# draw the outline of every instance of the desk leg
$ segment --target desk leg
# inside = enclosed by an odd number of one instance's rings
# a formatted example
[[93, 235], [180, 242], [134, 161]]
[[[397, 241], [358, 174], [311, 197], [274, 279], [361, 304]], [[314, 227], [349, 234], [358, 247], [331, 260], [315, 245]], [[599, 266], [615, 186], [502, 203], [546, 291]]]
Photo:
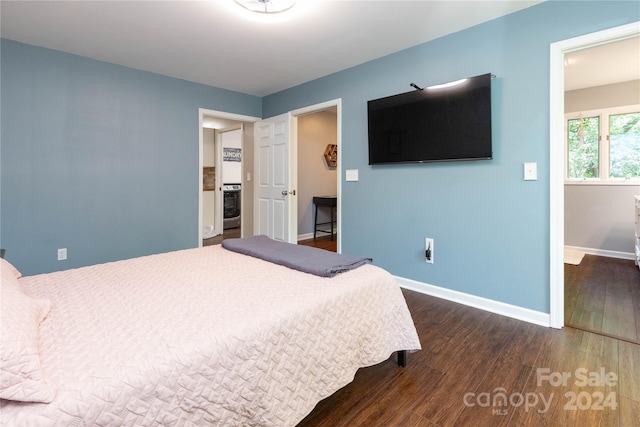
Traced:
[[333, 206], [330, 207], [331, 215], [330, 213], [331, 229], [331, 239], [333, 242], [334, 238], [334, 210]]
[[316, 239], [317, 223], [317, 215], [318, 209], [317, 205], [314, 204], [315, 211], [314, 216], [314, 237], [313, 235], [314, 240]]

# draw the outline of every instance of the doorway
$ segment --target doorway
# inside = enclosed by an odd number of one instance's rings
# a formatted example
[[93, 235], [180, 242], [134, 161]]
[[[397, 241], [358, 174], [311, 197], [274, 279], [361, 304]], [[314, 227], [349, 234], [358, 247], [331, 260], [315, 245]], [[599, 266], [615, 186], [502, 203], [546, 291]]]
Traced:
[[[252, 234], [252, 220], [253, 192], [252, 188], [253, 162], [253, 124], [259, 118], [199, 108], [199, 184], [198, 247], [219, 244], [223, 237], [239, 237]], [[234, 209], [229, 208], [227, 216], [233, 224], [228, 221], [225, 231], [225, 193], [228, 193], [224, 180], [223, 163], [225, 155], [223, 137], [237, 129], [242, 135], [234, 135], [232, 139], [241, 139], [239, 145], [230, 144], [226, 153], [227, 157], [232, 158], [232, 165], [229, 178], [240, 182], [234, 182], [233, 194]]]
[[[291, 112], [293, 121], [292, 148], [298, 163], [295, 186], [300, 191], [297, 203], [298, 221], [297, 240], [305, 244], [312, 245], [333, 251], [341, 252], [341, 156], [342, 150], [341, 133], [341, 98], [306, 107]], [[323, 239], [312, 241], [316, 206], [313, 205], [313, 196], [332, 196], [336, 195], [336, 203], [334, 221], [335, 227], [333, 235], [325, 234], [325, 238], [330, 242], [322, 242]], [[320, 207], [318, 222], [326, 222], [322, 218], [329, 218], [329, 212]], [[331, 157], [327, 160], [328, 145], [334, 145]]]
[[[199, 207], [198, 228], [200, 237], [203, 224], [203, 125], [206, 120], [222, 120], [220, 127], [229, 127], [229, 121], [243, 123], [243, 145], [241, 213], [241, 227], [243, 236], [250, 236], [255, 234], [254, 224], [255, 182], [255, 150], [257, 146], [254, 142], [254, 129], [258, 132], [256, 125], [260, 118], [204, 109], [199, 109], [200, 149], [199, 157], [200, 161], [199, 168]], [[336, 99], [295, 110], [290, 112], [291, 118], [291, 149], [294, 154], [295, 165], [291, 179], [291, 185], [294, 190], [298, 186], [297, 163], [297, 148], [298, 140], [297, 129], [299, 116], [330, 110], [335, 111], [336, 146], [336, 164], [335, 168], [337, 181], [335, 191], [337, 200], [336, 215], [335, 219], [337, 227], [335, 250], [340, 253], [341, 249], [340, 227], [341, 221], [341, 202], [340, 198], [341, 190], [340, 166], [341, 150], [341, 99]], [[216, 184], [216, 188], [219, 192], [217, 202], [222, 204], [222, 188]], [[198, 246], [203, 246], [203, 239], [199, 238]], [[222, 235], [214, 238], [222, 242]], [[217, 183], [221, 183], [221, 178], [218, 178]]]
[[337, 146], [337, 107], [298, 116], [298, 151], [298, 196], [297, 201], [298, 207], [298, 234], [297, 238], [299, 242], [311, 239], [319, 242], [327, 240], [335, 242], [335, 234], [338, 230], [335, 226], [334, 215], [335, 208], [331, 206], [318, 205], [317, 199], [331, 197], [332, 202], [337, 194], [337, 158], [335, 154]]
[[550, 326], [556, 328], [562, 328], [564, 324], [564, 219], [565, 212], [564, 201], [565, 164], [566, 160], [564, 137], [564, 65], [565, 55], [577, 51], [604, 44], [622, 40], [640, 35], [640, 22], [630, 24], [574, 38], [551, 44], [550, 55], [550, 206]]
[[[341, 150], [341, 100], [337, 99], [299, 109], [261, 120], [255, 124], [254, 157], [254, 169], [256, 176], [254, 187], [254, 234], [264, 234], [276, 240], [292, 243], [298, 242], [298, 193], [301, 177], [298, 172], [299, 127], [301, 118], [314, 113], [335, 109], [334, 132], [336, 145], [335, 168], [337, 182], [334, 187], [336, 211], [335, 219], [337, 228], [336, 241], [336, 251], [340, 251], [341, 204], [340, 199], [341, 188], [339, 175]], [[317, 159], [323, 161], [323, 153], [318, 153]]]

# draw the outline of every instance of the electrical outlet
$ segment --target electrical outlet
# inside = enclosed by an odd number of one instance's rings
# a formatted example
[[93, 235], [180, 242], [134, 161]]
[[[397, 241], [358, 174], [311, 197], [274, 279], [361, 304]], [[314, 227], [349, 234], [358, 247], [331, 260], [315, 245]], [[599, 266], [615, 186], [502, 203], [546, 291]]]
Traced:
[[59, 261], [66, 260], [67, 258], [67, 248], [61, 248], [57, 250], [57, 258]]
[[434, 262], [434, 239], [432, 238], [426, 238], [425, 241], [425, 259], [427, 263], [429, 263], [433, 264]]
[[537, 163], [535, 162], [526, 162], [528, 163], [524, 163], [524, 180], [537, 180]]

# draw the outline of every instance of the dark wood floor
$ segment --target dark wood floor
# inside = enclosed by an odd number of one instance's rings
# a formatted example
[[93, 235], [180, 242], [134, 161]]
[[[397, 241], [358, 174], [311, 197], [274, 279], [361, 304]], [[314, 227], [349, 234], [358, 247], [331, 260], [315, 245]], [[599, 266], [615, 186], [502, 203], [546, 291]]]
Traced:
[[[423, 347], [421, 351], [407, 355], [408, 365], [405, 369], [398, 366], [393, 357], [383, 363], [359, 370], [354, 381], [324, 400], [300, 423], [299, 427], [403, 426], [412, 427], [456, 426], [583, 426], [621, 427], [640, 426], [640, 345], [628, 341], [569, 327], [560, 330], [538, 326], [411, 291], [403, 290]], [[324, 237], [298, 243], [315, 246], [336, 244]], [[506, 406], [501, 406], [499, 396], [507, 396]]]
[[633, 261], [590, 255], [585, 255], [580, 265], [573, 265], [565, 264], [565, 325], [626, 340], [640, 344], [640, 271]]
[[[392, 358], [378, 365], [359, 370], [353, 382], [318, 404], [314, 410], [300, 423], [299, 427], [396, 426], [418, 427], [453, 426], [640, 426], [640, 345], [623, 340], [569, 327], [560, 330], [538, 326], [403, 289], [423, 347], [421, 351], [408, 355], [408, 367], [398, 367]], [[584, 266], [606, 277], [612, 277], [611, 267], [598, 267], [588, 261]], [[621, 281], [638, 285], [637, 276], [630, 270]], [[507, 406], [499, 406], [500, 392], [507, 396]], [[572, 274], [578, 269], [567, 268]]]
[[316, 247], [334, 252], [338, 251], [337, 250], [337, 241], [335, 235], [333, 239], [329, 236], [323, 236], [312, 239], [303, 240], [299, 241], [298, 244], [303, 245]]
[[[393, 360], [359, 370], [353, 382], [318, 404], [312, 413], [300, 423], [299, 427], [380, 426], [581, 426], [640, 426], [640, 345], [568, 327], [561, 330], [546, 328], [410, 291], [404, 293], [424, 349], [408, 356], [408, 367], [398, 367]], [[609, 382], [596, 380], [583, 385], [584, 379], [600, 375], [601, 369], [609, 378]], [[570, 374], [565, 384], [544, 380], [544, 369], [553, 380]], [[495, 399], [502, 392], [508, 397], [507, 406], [499, 406]]]

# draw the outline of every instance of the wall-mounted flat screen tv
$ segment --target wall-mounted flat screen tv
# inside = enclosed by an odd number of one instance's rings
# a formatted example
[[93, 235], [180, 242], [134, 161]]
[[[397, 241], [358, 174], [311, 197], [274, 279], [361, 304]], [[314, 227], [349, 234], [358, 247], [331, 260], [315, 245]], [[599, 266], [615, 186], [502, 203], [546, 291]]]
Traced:
[[368, 101], [368, 128], [369, 164], [413, 163], [492, 159], [491, 106], [491, 73], [477, 76], [383, 98]]

